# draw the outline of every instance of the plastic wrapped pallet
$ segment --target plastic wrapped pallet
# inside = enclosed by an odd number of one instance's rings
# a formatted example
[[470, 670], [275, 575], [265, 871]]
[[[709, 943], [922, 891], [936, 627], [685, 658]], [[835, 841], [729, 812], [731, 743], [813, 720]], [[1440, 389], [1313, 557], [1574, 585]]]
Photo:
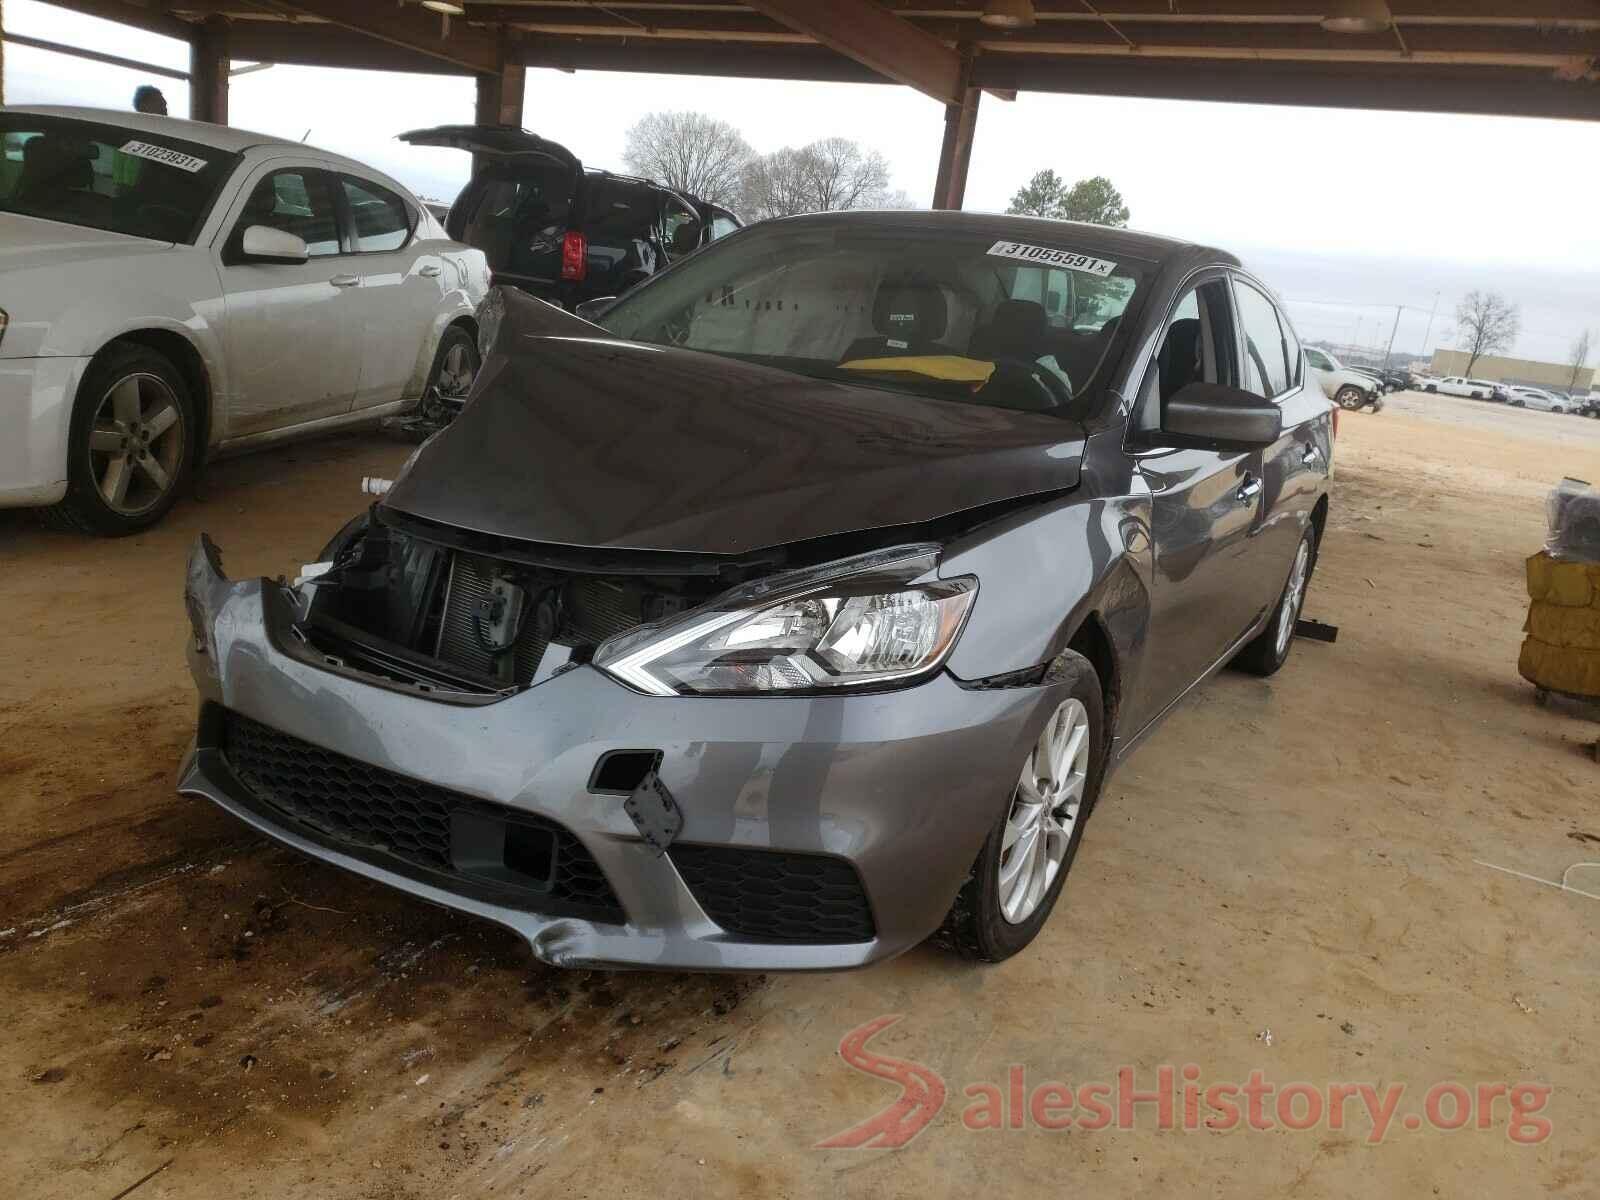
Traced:
[[1600, 492], [1585, 481], [1567, 478], [1550, 492], [1547, 501], [1547, 535], [1546, 550], [1553, 558], [1577, 562], [1600, 563]]

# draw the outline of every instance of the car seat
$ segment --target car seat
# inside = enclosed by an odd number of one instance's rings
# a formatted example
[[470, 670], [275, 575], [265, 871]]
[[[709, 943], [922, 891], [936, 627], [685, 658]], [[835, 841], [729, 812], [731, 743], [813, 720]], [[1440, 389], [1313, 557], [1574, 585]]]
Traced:
[[969, 343], [969, 353], [972, 358], [993, 360], [1007, 358], [1033, 362], [1048, 352], [1048, 326], [1044, 307], [1036, 301], [1010, 299], [999, 302], [990, 321], [975, 330]]
[[879, 285], [873, 302], [872, 323], [878, 335], [859, 338], [852, 342], [842, 357], [841, 362], [892, 356], [935, 355], [952, 355], [957, 352], [937, 340], [945, 334], [948, 318], [948, 306], [943, 287], [926, 279], [898, 278], [885, 281]]

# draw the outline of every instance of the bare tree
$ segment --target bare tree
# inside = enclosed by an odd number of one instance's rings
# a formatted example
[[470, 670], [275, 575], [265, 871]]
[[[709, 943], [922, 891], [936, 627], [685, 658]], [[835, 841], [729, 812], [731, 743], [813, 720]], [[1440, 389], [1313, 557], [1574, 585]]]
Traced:
[[890, 192], [887, 161], [879, 151], [865, 149], [849, 139], [835, 137], [820, 140], [800, 148], [785, 148], [751, 160], [744, 171], [741, 213], [747, 220], [793, 215], [797, 213], [894, 206], [906, 203], [904, 192]]
[[755, 155], [737, 129], [702, 112], [654, 112], [644, 117], [627, 131], [623, 158], [629, 170], [713, 203], [731, 205], [738, 199], [744, 167]]
[[1587, 328], [1582, 330], [1571, 346], [1569, 360], [1572, 370], [1568, 386], [1569, 392], [1576, 389], [1578, 376], [1587, 365], [1594, 342], [1594, 332]]
[[1469, 351], [1469, 361], [1463, 374], [1470, 376], [1478, 358], [1512, 347], [1520, 331], [1520, 309], [1497, 292], [1472, 290], [1458, 304], [1456, 312], [1456, 337], [1461, 348]]

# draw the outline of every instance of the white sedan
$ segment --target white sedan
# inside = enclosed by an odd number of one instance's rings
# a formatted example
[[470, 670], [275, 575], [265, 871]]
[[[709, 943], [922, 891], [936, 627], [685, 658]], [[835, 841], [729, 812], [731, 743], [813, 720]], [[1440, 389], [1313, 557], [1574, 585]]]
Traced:
[[112, 536], [151, 526], [170, 508], [189, 474], [208, 458], [304, 433], [331, 430], [464, 395], [480, 364], [473, 315], [489, 286], [484, 254], [452, 241], [419, 201], [392, 179], [347, 158], [232, 128], [147, 115], [74, 108], [0, 108], [0, 507], [48, 506], [61, 524]]
[[1508, 396], [1507, 403], [1511, 406], [1564, 414], [1574, 410], [1575, 404], [1571, 401], [1543, 389], [1519, 385], [1513, 385], [1507, 388]]

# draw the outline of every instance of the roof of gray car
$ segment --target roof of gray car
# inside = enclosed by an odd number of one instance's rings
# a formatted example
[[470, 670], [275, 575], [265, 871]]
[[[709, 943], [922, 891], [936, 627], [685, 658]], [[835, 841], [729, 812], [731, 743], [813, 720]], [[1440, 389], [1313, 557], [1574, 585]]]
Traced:
[[1020, 241], [1032, 238], [1163, 264], [1176, 257], [1199, 258], [1240, 266], [1238, 258], [1227, 251], [1175, 238], [1093, 224], [1015, 215], [946, 210], [858, 210], [784, 218], [785, 222], [871, 226], [877, 223], [929, 233], [991, 233]]

